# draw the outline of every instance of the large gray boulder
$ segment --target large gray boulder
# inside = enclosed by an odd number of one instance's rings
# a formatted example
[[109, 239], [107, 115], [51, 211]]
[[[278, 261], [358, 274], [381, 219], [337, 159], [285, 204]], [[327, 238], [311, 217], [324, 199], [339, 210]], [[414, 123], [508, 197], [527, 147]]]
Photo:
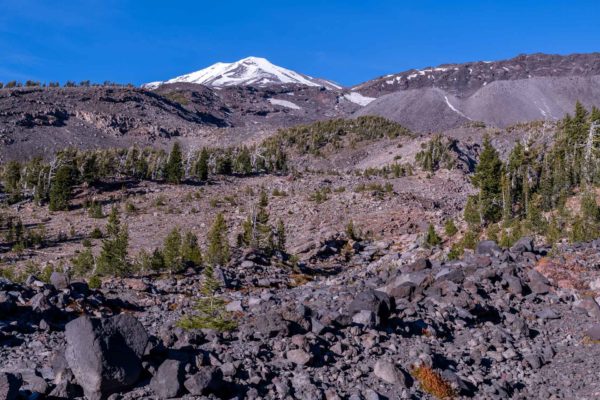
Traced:
[[406, 376], [403, 371], [396, 366], [391, 362], [383, 360], [378, 360], [374, 366], [373, 372], [375, 376], [384, 381], [390, 384], [397, 385], [403, 387], [407, 387]]
[[185, 376], [183, 363], [179, 360], [171, 359], [166, 359], [160, 366], [150, 383], [150, 387], [159, 399], [167, 399], [177, 397], [182, 390]]
[[362, 311], [369, 311], [378, 317], [379, 321], [383, 322], [387, 320], [392, 310], [392, 304], [389, 296], [385, 292], [369, 289], [368, 290], [358, 293], [349, 305], [348, 310], [349, 315], [352, 316]]
[[54, 271], [51, 275], [50, 278], [50, 282], [56, 289], [60, 290], [67, 289], [70, 283], [69, 276], [68, 278], [67, 274]]
[[65, 352], [66, 360], [78, 383], [82, 387], [87, 398], [91, 400], [102, 399], [107, 395], [127, 388], [136, 383], [142, 371], [141, 359], [148, 341], [148, 335], [141, 323], [134, 317], [128, 314], [121, 314], [111, 318], [94, 319], [87, 316], [83, 316], [68, 323], [65, 329], [65, 334], [67, 345]]
[[521, 238], [510, 248], [511, 252], [518, 254], [520, 254], [524, 252], [532, 252], [534, 249], [534, 241], [532, 237], [530, 237], [526, 236]]
[[190, 394], [195, 396], [199, 396], [208, 392], [218, 390], [221, 384], [222, 374], [220, 370], [211, 366], [203, 366], [197, 372], [186, 379], [184, 385]]

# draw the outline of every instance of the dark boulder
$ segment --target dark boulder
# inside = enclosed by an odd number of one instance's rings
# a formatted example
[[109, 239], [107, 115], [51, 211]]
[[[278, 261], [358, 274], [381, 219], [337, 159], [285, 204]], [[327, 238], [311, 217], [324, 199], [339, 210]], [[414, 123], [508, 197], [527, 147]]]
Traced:
[[533, 252], [534, 248], [534, 241], [532, 237], [521, 237], [510, 249], [511, 253], [520, 254], [526, 252]]
[[222, 382], [222, 372], [217, 368], [210, 366], [201, 367], [198, 372], [190, 376], [185, 380], [184, 385], [187, 390], [191, 395], [198, 396], [212, 392], [214, 393], [220, 389]]
[[87, 316], [83, 316], [68, 323], [65, 329], [65, 336], [67, 343], [65, 354], [66, 360], [78, 383], [84, 390], [87, 399], [100, 399], [106, 395], [129, 387], [137, 381], [142, 371], [141, 359], [148, 341], [148, 335], [141, 323], [134, 317], [128, 314], [121, 314], [111, 318], [93, 319]]
[[60, 290], [67, 289], [70, 283], [70, 280], [68, 276], [64, 273], [53, 271], [50, 277], [50, 283], [58, 290]]
[[151, 381], [150, 386], [154, 393], [161, 399], [167, 399], [177, 397], [181, 392], [183, 388], [183, 382], [185, 377], [184, 370], [184, 366], [182, 361], [174, 359], [166, 359], [160, 366]]
[[389, 295], [380, 291], [370, 289], [362, 292], [357, 295], [348, 306], [348, 312], [350, 316], [352, 316], [362, 311], [369, 311], [376, 315], [380, 322], [385, 322], [389, 317], [393, 310], [393, 306]]
[[534, 294], [545, 294], [549, 292], [550, 286], [548, 280], [541, 274], [535, 270], [532, 269], [527, 272], [527, 274], [529, 281], [529, 286], [531, 290]]

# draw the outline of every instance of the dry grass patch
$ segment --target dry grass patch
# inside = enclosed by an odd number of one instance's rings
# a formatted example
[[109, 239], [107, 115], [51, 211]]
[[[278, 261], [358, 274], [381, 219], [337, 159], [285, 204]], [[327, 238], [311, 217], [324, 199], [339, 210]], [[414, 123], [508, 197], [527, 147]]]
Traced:
[[440, 374], [435, 371], [430, 367], [425, 365], [421, 365], [416, 367], [411, 371], [411, 375], [418, 381], [422, 390], [434, 396], [439, 399], [452, 399], [456, 397], [456, 392], [447, 381], [442, 378]]

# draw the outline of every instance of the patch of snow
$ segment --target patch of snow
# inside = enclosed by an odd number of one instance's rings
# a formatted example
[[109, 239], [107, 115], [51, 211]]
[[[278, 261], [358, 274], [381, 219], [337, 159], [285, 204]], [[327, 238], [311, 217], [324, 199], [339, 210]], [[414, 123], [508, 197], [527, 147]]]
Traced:
[[345, 94], [344, 97], [347, 100], [353, 103], [363, 106], [365, 106], [375, 100], [375, 98], [364, 96], [357, 92], [350, 92], [352, 93]]
[[467, 116], [459, 110], [452, 105], [446, 95], [444, 95], [444, 98], [446, 103], [451, 110], [464, 117], [470, 120], [473, 120]]
[[302, 108], [300, 107], [294, 103], [286, 100], [284, 100], [269, 98], [268, 100], [271, 104], [276, 105], [277, 105], [291, 109], [299, 110]]
[[156, 81], [154, 82], [150, 82], [142, 85], [142, 88], [148, 89], [152, 90], [157, 88], [163, 83], [160, 81]]

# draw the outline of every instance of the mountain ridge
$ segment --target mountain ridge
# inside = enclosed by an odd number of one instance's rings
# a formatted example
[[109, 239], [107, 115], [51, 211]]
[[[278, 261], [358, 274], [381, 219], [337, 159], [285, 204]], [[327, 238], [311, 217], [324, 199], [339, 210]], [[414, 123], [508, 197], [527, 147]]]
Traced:
[[206, 68], [163, 81], [150, 82], [141, 86], [148, 89], [155, 89], [164, 84], [175, 83], [189, 83], [202, 84], [214, 87], [223, 87], [239, 85], [246, 86], [267, 86], [277, 84], [299, 84], [307, 86], [322, 86], [331, 89], [341, 90], [342, 87], [328, 80], [316, 78], [287, 69], [273, 64], [265, 58], [252, 56], [230, 63], [218, 62]]

